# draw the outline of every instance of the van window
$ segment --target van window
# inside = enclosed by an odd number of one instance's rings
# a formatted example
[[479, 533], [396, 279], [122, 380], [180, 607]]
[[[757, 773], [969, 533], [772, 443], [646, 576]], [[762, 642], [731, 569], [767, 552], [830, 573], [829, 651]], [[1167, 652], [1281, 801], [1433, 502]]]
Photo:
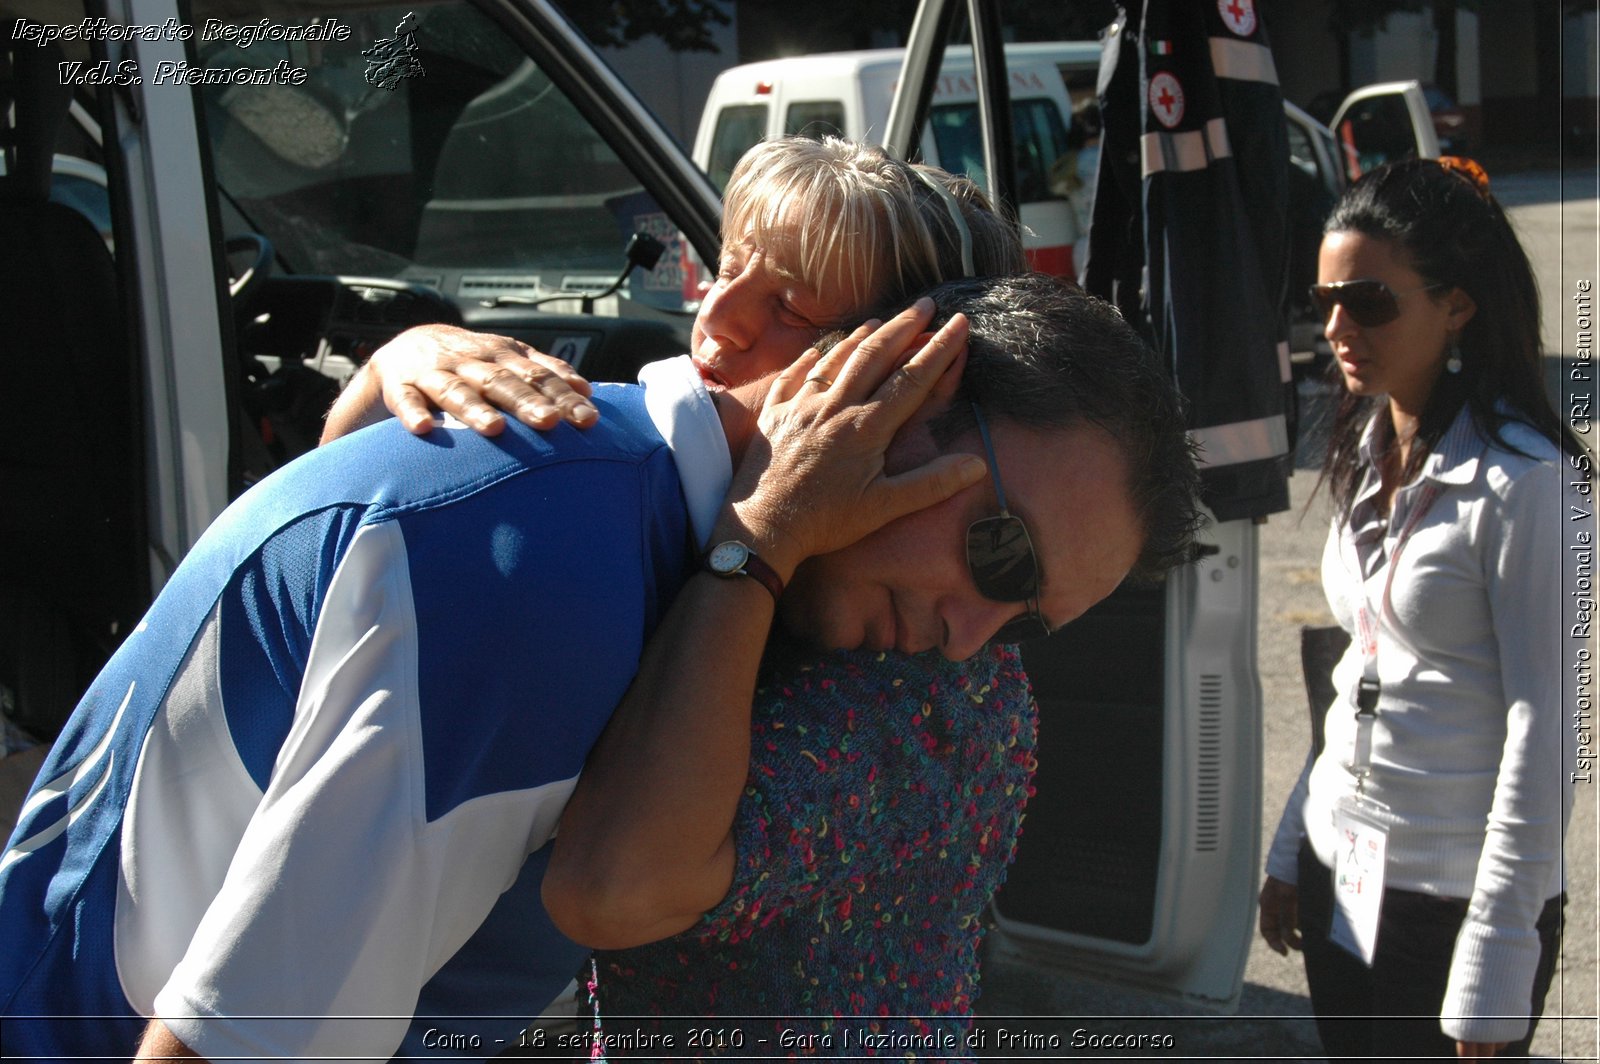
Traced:
[[843, 103], [837, 101], [802, 101], [789, 104], [785, 118], [785, 134], [800, 135], [817, 139], [827, 135], [842, 137], [845, 120]]
[[[1067, 150], [1067, 131], [1056, 103], [1048, 98], [1013, 99], [1011, 110], [1019, 202], [1032, 203], [1052, 198], [1050, 187], [1051, 170]], [[934, 106], [930, 113], [929, 122], [941, 164], [951, 172], [964, 172], [981, 186], [987, 185], [976, 102]]]
[[1018, 195], [1020, 202], [1038, 202], [1052, 197], [1051, 186], [1052, 171], [1056, 164], [1067, 152], [1067, 130], [1057, 106], [1048, 99], [1025, 99], [1014, 102], [1012, 109], [1013, 131]]
[[766, 131], [768, 108], [764, 103], [726, 107], [718, 114], [707, 165], [707, 174], [720, 193], [725, 187], [737, 162], [749, 148], [764, 138]]

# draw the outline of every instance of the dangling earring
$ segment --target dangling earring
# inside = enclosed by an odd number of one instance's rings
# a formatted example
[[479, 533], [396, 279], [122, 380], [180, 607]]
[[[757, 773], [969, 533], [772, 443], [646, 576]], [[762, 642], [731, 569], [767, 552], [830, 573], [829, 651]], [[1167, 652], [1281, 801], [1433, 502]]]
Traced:
[[1450, 374], [1459, 374], [1462, 369], [1462, 362], [1459, 343], [1456, 339], [1452, 338], [1445, 367]]

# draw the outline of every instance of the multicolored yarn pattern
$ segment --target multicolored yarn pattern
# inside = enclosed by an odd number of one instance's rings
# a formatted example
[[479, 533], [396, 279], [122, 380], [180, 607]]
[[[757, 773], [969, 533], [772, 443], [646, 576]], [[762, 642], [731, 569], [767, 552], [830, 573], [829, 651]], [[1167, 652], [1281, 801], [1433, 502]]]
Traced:
[[[601, 1001], [608, 1016], [773, 1017], [739, 1022], [748, 1054], [756, 1038], [767, 1038], [765, 1053], [776, 1050], [775, 1032], [797, 1026], [789, 1017], [816, 1017], [804, 1029], [843, 1036], [843, 1030], [932, 1035], [966, 1032], [977, 991], [981, 916], [1014, 853], [1035, 766], [1037, 712], [1015, 647], [994, 647], [961, 664], [937, 656], [839, 652], [776, 668], [755, 699], [750, 777], [736, 819], [737, 866], [730, 894], [695, 927], [662, 943], [599, 955]], [[885, 1055], [904, 1056], [905, 1049], [884, 1048]], [[865, 1054], [854, 1040], [850, 1056]]]

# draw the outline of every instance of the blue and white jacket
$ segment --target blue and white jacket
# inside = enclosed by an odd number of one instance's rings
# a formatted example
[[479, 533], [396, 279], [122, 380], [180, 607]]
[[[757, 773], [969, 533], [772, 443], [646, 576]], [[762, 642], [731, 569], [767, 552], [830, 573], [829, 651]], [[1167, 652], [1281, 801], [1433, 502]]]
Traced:
[[597, 386], [598, 426], [539, 434], [514, 425], [494, 440], [449, 427], [417, 439], [390, 421], [300, 458], [244, 495], [203, 537], [82, 700], [37, 780], [0, 862], [0, 999], [7, 1054], [128, 1057], [152, 1014], [201, 1055], [316, 1058], [413, 1052], [438, 1044], [493, 1056], [567, 984], [584, 954], [551, 926], [538, 898], [546, 847], [588, 751], [633, 677], [645, 640], [682, 582], [728, 481], [728, 456], [711, 402], [685, 358], [666, 365], [648, 388]]

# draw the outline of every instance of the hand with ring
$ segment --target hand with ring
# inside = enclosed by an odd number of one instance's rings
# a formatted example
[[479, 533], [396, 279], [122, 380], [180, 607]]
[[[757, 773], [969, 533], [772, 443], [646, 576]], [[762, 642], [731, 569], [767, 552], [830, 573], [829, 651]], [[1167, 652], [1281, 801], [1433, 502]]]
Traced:
[[504, 409], [532, 428], [552, 429], [563, 420], [582, 428], [598, 420], [598, 411], [590, 401], [591, 385], [562, 360], [544, 354], [515, 339], [437, 324], [413, 327], [379, 348], [357, 374], [328, 413], [322, 443], [378, 421], [391, 411], [413, 433], [424, 434], [433, 428], [435, 408], [450, 414], [482, 434], [495, 435], [505, 427]]
[[921, 467], [890, 474], [884, 458], [897, 432], [928, 403], [948, 398], [958, 386], [966, 348], [967, 320], [958, 313], [931, 335], [926, 330], [935, 308], [926, 298], [886, 323], [868, 322], [825, 353], [812, 348], [772, 380], [758, 421], [760, 436], [746, 451], [729, 494], [735, 527], [776, 548], [790, 567], [809, 557], [848, 546], [902, 515], [936, 504], [987, 475], [984, 462], [975, 455], [944, 455]]

